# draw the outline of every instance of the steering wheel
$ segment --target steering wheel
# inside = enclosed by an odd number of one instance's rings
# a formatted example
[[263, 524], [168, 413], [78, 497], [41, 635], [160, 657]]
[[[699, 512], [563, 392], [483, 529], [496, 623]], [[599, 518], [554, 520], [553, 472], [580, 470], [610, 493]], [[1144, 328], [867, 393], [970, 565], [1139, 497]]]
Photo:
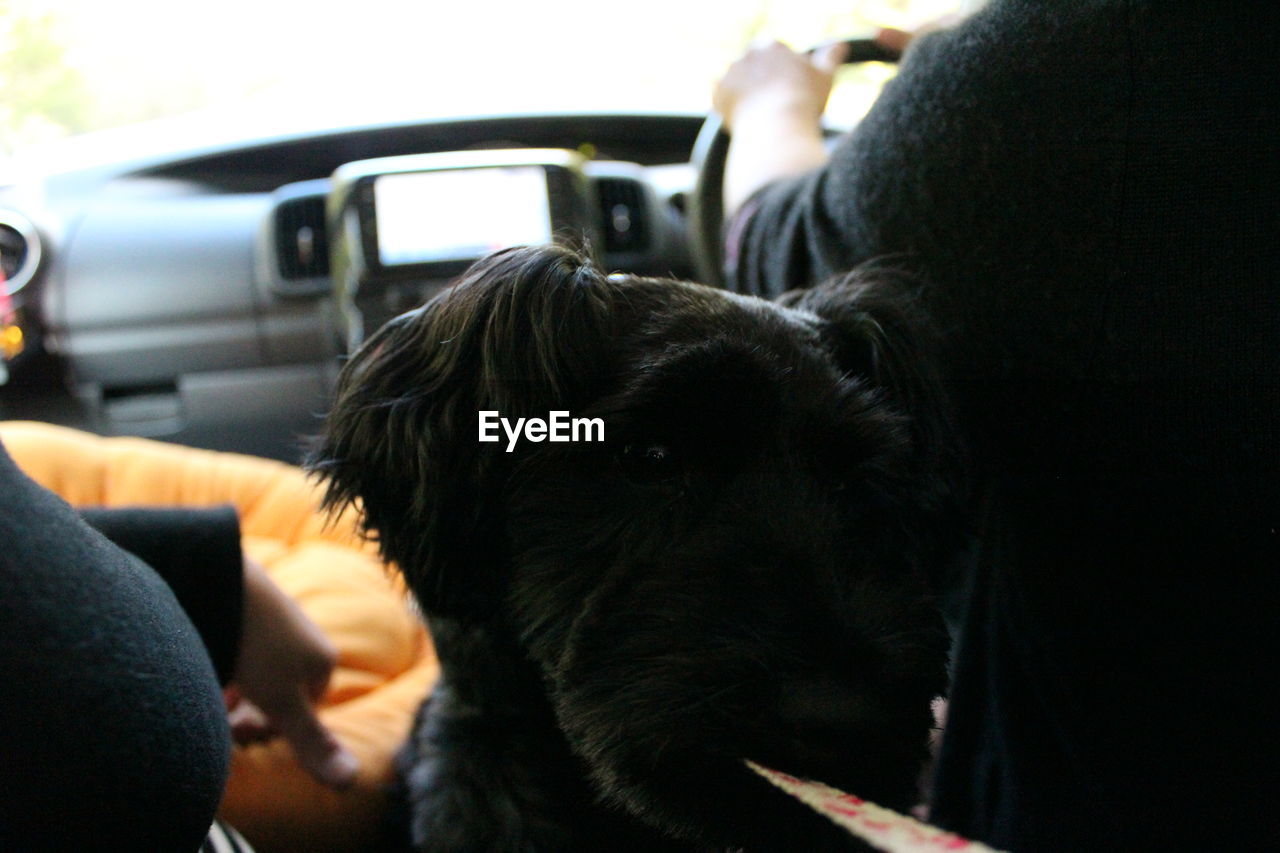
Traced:
[[[691, 258], [699, 281], [717, 287], [726, 285], [723, 269], [722, 232], [724, 215], [723, 192], [724, 173], [730, 139], [718, 115], [710, 114], [703, 124], [694, 145], [691, 160], [697, 172], [694, 192], [689, 203], [687, 225]], [[846, 40], [848, 49], [844, 63], [850, 64], [875, 61], [897, 63], [902, 53], [867, 38]]]

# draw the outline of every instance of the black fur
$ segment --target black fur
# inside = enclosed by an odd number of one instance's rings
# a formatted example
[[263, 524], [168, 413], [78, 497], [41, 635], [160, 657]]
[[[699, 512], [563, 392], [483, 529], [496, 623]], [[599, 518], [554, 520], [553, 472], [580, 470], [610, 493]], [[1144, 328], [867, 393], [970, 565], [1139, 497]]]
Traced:
[[[936, 380], [894, 277], [856, 275], [771, 303], [687, 283], [603, 274], [569, 250], [512, 249], [480, 262], [457, 286], [380, 330], [348, 364], [312, 466], [329, 478], [328, 504], [358, 502], [386, 557], [401, 565], [428, 617], [444, 674], [416, 724], [406, 769], [414, 849], [425, 851], [713, 850], [848, 849], [848, 837], [750, 774], [743, 758], [832, 784], [893, 807], [911, 805], [931, 725], [929, 702], [945, 688], [946, 637], [930, 591], [930, 575], [960, 547], [961, 525], [951, 433]], [[514, 451], [477, 441], [478, 410], [499, 410], [504, 417], [545, 417], [550, 409], [605, 419], [604, 443], [520, 443]]]

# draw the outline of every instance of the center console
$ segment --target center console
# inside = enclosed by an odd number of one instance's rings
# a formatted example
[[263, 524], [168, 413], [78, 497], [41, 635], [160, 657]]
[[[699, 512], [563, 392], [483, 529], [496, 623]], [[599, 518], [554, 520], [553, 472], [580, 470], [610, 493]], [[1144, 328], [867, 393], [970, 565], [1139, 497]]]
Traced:
[[593, 185], [584, 174], [584, 158], [575, 152], [557, 149], [518, 149], [434, 153], [357, 161], [343, 165], [334, 173], [326, 207], [331, 277], [335, 290], [339, 324], [349, 350], [355, 348], [367, 332], [428, 297], [480, 258], [504, 247], [561, 242], [587, 251], [599, 245], [597, 202]]

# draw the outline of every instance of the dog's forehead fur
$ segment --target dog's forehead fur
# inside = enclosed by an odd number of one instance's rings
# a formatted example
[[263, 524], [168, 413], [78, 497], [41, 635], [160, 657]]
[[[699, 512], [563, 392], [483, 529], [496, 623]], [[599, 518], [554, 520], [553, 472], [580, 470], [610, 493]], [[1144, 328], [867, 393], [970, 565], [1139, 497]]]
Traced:
[[[869, 391], [863, 379], [840, 367], [824, 331], [831, 324], [810, 311], [785, 307], [753, 297], [685, 283], [665, 281], [661, 310], [649, 310], [634, 318], [632, 326], [615, 343], [615, 388], [626, 389], [626, 403], [666, 401], [673, 418], [683, 414], [673, 408], [684, 402], [690, 413], [719, 408], [727, 417], [736, 413], [752, 422], [785, 418], [810, 424], [839, 420], [851, 407], [861, 414], [869, 402]], [[725, 423], [731, 430], [748, 424]]]
[[691, 333], [723, 333], [750, 327], [782, 336], [808, 331], [815, 333], [824, 322], [810, 311], [787, 307], [756, 297], [689, 282], [634, 277], [630, 278], [611, 276], [608, 280], [625, 288], [642, 286], [647, 290], [656, 290], [667, 310], [652, 312], [651, 320], [668, 321], [646, 330], [653, 333], [671, 333], [677, 325]]
[[624, 351], [630, 348], [632, 357], [642, 361], [639, 367], [646, 370], [683, 358], [696, 360], [715, 350], [740, 356], [747, 362], [772, 362], [781, 370], [794, 371], [816, 367], [826, 359], [826, 346], [820, 333], [826, 322], [809, 311], [784, 307], [755, 297], [736, 294], [696, 284], [663, 281], [659, 307], [644, 306], [622, 338]]

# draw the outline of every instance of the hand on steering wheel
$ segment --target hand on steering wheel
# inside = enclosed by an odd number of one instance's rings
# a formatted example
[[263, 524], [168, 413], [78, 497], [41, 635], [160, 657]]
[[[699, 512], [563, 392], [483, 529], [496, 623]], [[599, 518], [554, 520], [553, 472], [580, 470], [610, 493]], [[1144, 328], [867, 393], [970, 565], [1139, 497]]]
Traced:
[[774, 115], [787, 114], [816, 128], [821, 120], [834, 80], [835, 73], [848, 53], [848, 43], [836, 42], [816, 48], [807, 54], [796, 53], [781, 42], [773, 42], [753, 49], [731, 65], [713, 92], [713, 108], [727, 132], [732, 132], [739, 112], [750, 113], [754, 107]]
[[817, 48], [802, 59], [784, 46], [776, 43], [757, 51], [731, 68], [717, 92], [716, 113], [708, 117], [699, 134], [691, 158], [698, 172], [694, 193], [689, 205], [688, 226], [691, 256], [700, 281], [715, 286], [724, 287], [721, 233], [724, 217], [724, 177], [729, 141], [722, 116], [732, 119], [747, 99], [778, 99], [772, 106], [794, 112], [799, 120], [817, 124], [825, 107], [832, 73], [839, 64], [873, 61], [896, 62], [901, 52], [872, 39], [857, 39]]

